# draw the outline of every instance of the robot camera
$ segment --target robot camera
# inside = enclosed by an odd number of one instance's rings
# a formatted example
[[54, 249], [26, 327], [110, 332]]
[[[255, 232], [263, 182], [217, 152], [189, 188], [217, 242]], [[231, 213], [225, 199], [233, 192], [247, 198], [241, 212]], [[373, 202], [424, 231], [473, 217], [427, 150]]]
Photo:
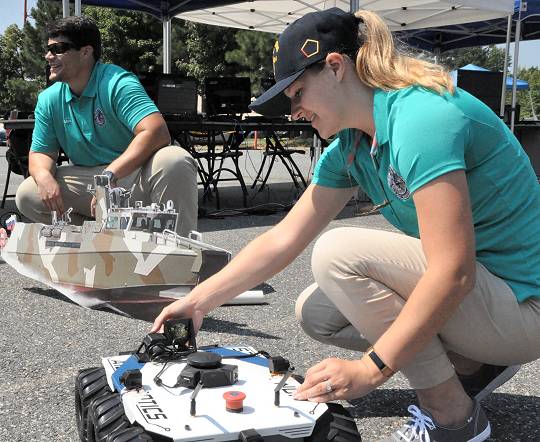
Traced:
[[168, 342], [177, 348], [178, 351], [186, 351], [195, 352], [197, 348], [195, 338], [195, 333], [192, 320], [190, 319], [170, 319], [165, 321], [164, 326], [164, 334]]

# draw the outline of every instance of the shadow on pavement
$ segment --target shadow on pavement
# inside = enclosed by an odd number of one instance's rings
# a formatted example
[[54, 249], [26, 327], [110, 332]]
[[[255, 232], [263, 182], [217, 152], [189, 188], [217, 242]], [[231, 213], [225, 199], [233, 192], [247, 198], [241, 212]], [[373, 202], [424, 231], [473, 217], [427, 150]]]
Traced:
[[25, 287], [24, 290], [39, 295], [66, 302], [71, 304], [78, 305], [67, 297], [62, 294], [56, 290], [52, 289], [48, 289], [39, 287]]
[[240, 336], [247, 336], [278, 340], [282, 340], [282, 337], [265, 333], [255, 329], [247, 328], [246, 324], [239, 323], [221, 319], [217, 319], [211, 316], [205, 316], [201, 330], [210, 333], [221, 333], [232, 334]]
[[[223, 190], [226, 192], [231, 192], [231, 199], [221, 198], [221, 209], [217, 211], [213, 201], [201, 203], [199, 212], [198, 229], [201, 233], [225, 230], [233, 230], [254, 227], [270, 227], [276, 225], [284, 218], [300, 196], [300, 193], [294, 198], [286, 198], [282, 194], [278, 193], [265, 201], [261, 201], [251, 204], [248, 198], [248, 208], [242, 207], [242, 202], [240, 197], [241, 191], [239, 187], [231, 186]], [[335, 219], [342, 220], [356, 217], [357, 210], [371, 205], [364, 201], [353, 202], [352, 200], [341, 212]], [[271, 186], [280, 186], [280, 184], [272, 184]], [[224, 202], [230, 202], [230, 204], [224, 204]]]
[[[490, 422], [492, 434], [489, 440], [500, 441], [540, 441], [540, 397], [503, 393], [494, 393], [484, 400], [482, 404]], [[354, 418], [360, 420], [359, 425], [361, 431], [363, 418], [379, 418], [396, 417], [396, 429], [399, 425], [398, 420], [409, 415], [407, 411], [408, 406], [417, 403], [414, 391], [405, 389], [379, 389], [360, 399], [349, 401], [350, 407], [347, 408]], [[381, 434], [381, 438], [387, 435]]]
[[494, 393], [483, 401], [482, 405], [487, 415], [491, 425], [492, 432], [491, 439], [499, 441], [540, 441], [540, 398], [536, 396], [528, 396], [516, 394], [498, 393]]
[[408, 415], [407, 408], [410, 405], [416, 403], [416, 397], [414, 390], [400, 389], [389, 389], [379, 388], [362, 398], [349, 401], [351, 407], [347, 410], [357, 419], [376, 417], [402, 417]]

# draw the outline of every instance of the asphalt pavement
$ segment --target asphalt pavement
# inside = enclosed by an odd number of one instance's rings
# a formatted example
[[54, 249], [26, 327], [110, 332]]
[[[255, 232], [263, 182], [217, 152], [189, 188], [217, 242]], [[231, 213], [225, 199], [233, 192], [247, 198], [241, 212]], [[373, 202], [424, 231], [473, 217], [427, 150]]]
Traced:
[[[100, 358], [136, 348], [151, 324], [106, 312], [89, 310], [79, 307], [57, 292], [39, 283], [21, 276], [6, 264], [0, 262], [0, 309], [2, 316], [0, 323], [0, 354], [2, 359], [0, 381], [0, 441], [77, 441], [73, 388], [75, 375], [79, 369], [100, 365]], [[327, 357], [355, 358], [360, 354], [322, 345], [303, 334], [294, 317], [295, 298], [312, 280], [309, 264], [311, 245], [285, 270], [262, 285], [267, 303], [262, 305], [221, 307], [212, 312], [205, 320], [197, 339], [198, 344], [249, 345], [289, 359], [300, 375], [314, 364]], [[256, 214], [216, 218], [215, 199], [204, 203], [206, 213], [215, 213], [212, 218], [201, 218], [198, 225], [205, 242], [237, 252], [251, 240], [281, 220], [285, 212], [267, 213], [265, 203], [288, 205], [299, 196], [281, 164], [277, 164], [272, 172], [271, 185], [260, 192], [250, 191], [249, 202], [251, 206], [262, 205]], [[525, 365], [513, 379], [487, 398], [483, 404], [492, 425], [492, 441], [540, 441], [540, 362]], [[376, 391], [363, 398], [344, 404], [355, 418], [364, 441], [375, 441], [387, 435], [402, 424], [407, 414], [407, 406], [414, 402], [414, 394], [408, 387], [406, 380], [399, 373]], [[327, 227], [360, 226], [381, 229], [392, 229], [381, 216], [356, 217], [353, 204]], [[220, 214], [241, 213], [240, 190], [236, 182], [228, 182], [220, 193], [221, 208], [235, 208]], [[246, 182], [251, 183], [261, 159], [260, 152], [247, 152], [242, 161]], [[299, 160], [305, 173], [309, 173], [309, 161], [307, 155]], [[0, 183], [5, 179], [5, 160], [0, 157]], [[10, 187], [14, 191], [21, 178], [15, 176]]]

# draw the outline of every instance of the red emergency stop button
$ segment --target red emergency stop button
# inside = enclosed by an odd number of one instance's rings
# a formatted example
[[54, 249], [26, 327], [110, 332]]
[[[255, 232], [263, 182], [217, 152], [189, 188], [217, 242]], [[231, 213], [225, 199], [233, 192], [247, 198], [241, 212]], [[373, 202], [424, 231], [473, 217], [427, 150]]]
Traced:
[[226, 410], [230, 412], [239, 413], [243, 411], [243, 401], [246, 397], [245, 393], [238, 391], [228, 391], [223, 394], [223, 398], [225, 399], [226, 403]]

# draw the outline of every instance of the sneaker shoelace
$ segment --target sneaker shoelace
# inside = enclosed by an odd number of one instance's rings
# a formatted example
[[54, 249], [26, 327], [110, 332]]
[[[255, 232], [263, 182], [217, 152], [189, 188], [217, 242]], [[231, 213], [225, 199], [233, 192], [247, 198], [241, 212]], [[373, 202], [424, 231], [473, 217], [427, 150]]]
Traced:
[[435, 425], [430, 417], [422, 413], [422, 411], [415, 405], [408, 406], [408, 411], [411, 415], [411, 419], [405, 425], [407, 428], [403, 434], [399, 429], [397, 433], [405, 442], [410, 442], [416, 439], [425, 442], [430, 442], [429, 430], [435, 429]]

